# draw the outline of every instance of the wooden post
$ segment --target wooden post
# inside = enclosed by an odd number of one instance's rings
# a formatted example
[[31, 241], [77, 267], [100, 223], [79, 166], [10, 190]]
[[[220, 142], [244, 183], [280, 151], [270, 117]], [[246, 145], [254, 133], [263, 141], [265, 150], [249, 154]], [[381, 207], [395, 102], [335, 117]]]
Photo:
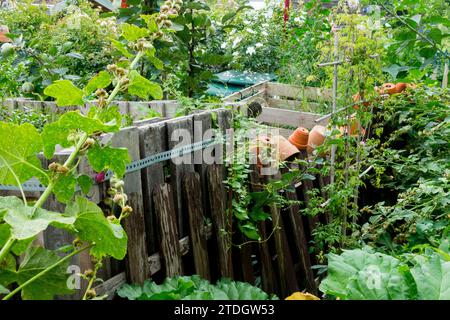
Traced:
[[[133, 208], [132, 214], [126, 219], [124, 219], [124, 227], [128, 237], [127, 270], [129, 281], [133, 283], [138, 283], [142, 284], [150, 275], [149, 265], [147, 261], [148, 254], [146, 237], [145, 232], [145, 226], [142, 185], [141, 172], [137, 171], [125, 175], [123, 179], [125, 183], [124, 191], [128, 196], [129, 205]], [[117, 147], [123, 147], [128, 149], [129, 154], [133, 161], [140, 159], [139, 142], [139, 130], [135, 127], [128, 127], [114, 134], [112, 138], [112, 146]]]
[[223, 183], [222, 166], [220, 165], [209, 166], [207, 173], [208, 178], [209, 196], [211, 207], [212, 220], [214, 226], [217, 243], [219, 259], [219, 269], [222, 276], [223, 277], [233, 278], [232, 261], [232, 257], [230, 248], [231, 238], [231, 226], [228, 222], [224, 200], [225, 200]]
[[211, 280], [208, 255], [207, 250], [207, 244], [206, 235], [204, 231], [204, 225], [205, 227], [202, 202], [202, 189], [200, 179], [200, 175], [195, 172], [186, 174], [184, 178], [184, 195], [186, 199], [187, 208], [189, 215], [190, 237], [194, 259], [196, 273], [200, 275], [203, 279]]
[[182, 267], [180, 249], [176, 220], [176, 212], [173, 203], [172, 193], [170, 185], [166, 184], [162, 184], [155, 189], [154, 196], [156, 215], [161, 237], [160, 241], [162, 258], [163, 258], [167, 277], [177, 276], [182, 274]]
[[[142, 170], [142, 181], [143, 197], [144, 213], [146, 237], [147, 242], [148, 256], [158, 250], [156, 235], [157, 229], [155, 224], [156, 222], [153, 199], [152, 195], [156, 187], [164, 183], [164, 167], [163, 162], [159, 162]], [[157, 122], [139, 127], [140, 143], [140, 149], [141, 159], [167, 150], [167, 133], [165, 122]]]

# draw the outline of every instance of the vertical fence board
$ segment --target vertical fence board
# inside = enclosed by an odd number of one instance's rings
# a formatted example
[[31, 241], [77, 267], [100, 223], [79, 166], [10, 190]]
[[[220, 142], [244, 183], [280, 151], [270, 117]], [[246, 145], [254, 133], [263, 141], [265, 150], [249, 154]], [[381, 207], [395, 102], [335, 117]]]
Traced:
[[189, 215], [190, 235], [194, 259], [196, 274], [198, 274], [204, 279], [211, 280], [209, 265], [209, 260], [207, 250], [207, 242], [204, 230], [204, 219], [202, 201], [202, 191], [200, 179], [200, 175], [197, 173], [187, 173], [184, 178], [184, 193]]
[[[179, 232], [182, 237], [187, 235], [187, 227], [186, 229], [188, 219], [186, 213], [186, 211], [183, 205], [182, 188], [182, 178], [184, 174], [194, 171], [193, 157], [192, 152], [179, 157], [170, 160], [171, 178], [172, 189], [176, 200], [175, 207], [177, 212], [178, 222], [178, 228]], [[167, 122], [167, 132], [168, 146], [169, 150], [185, 146], [191, 144], [193, 141], [193, 116], [187, 116], [169, 120]]]
[[222, 169], [222, 165], [216, 165], [208, 167], [208, 184], [212, 218], [217, 242], [219, 259], [219, 269], [222, 277], [226, 277], [233, 278], [232, 259], [231, 250], [228, 248], [231, 241], [230, 234], [231, 234], [230, 225], [227, 220], [224, 199], [225, 199], [224, 194]]
[[173, 205], [173, 199], [170, 185], [166, 184], [162, 184], [155, 189], [154, 195], [156, 214], [161, 237], [160, 241], [162, 257], [164, 261], [167, 277], [171, 277], [182, 274], [182, 269], [180, 249], [175, 212], [175, 209]]
[[[123, 179], [125, 183], [124, 191], [128, 195], [129, 205], [133, 208], [133, 212], [128, 218], [124, 220], [124, 227], [128, 236], [127, 268], [129, 280], [134, 283], [143, 283], [150, 275], [149, 265], [147, 261], [148, 253], [145, 232], [145, 221], [144, 216], [142, 184], [140, 171], [136, 171], [131, 173], [126, 174]], [[139, 142], [139, 133], [137, 127], [129, 127], [122, 130], [113, 135], [111, 142], [114, 147], [120, 147], [127, 148], [130, 155], [133, 161], [140, 159]]]
[[[149, 252], [149, 255], [158, 249], [156, 238], [157, 227], [155, 227], [154, 206], [152, 195], [156, 187], [164, 182], [164, 173], [163, 162], [159, 162], [142, 170], [143, 195], [145, 218], [147, 244]], [[139, 127], [140, 139], [140, 145], [141, 159], [167, 150], [167, 138], [166, 125], [163, 121]]]

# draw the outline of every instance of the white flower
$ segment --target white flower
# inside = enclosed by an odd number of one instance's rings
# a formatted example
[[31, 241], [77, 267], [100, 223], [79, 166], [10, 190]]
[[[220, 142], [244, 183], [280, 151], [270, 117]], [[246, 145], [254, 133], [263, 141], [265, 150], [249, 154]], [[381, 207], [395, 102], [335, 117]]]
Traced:
[[356, 11], [358, 9], [359, 5], [359, 0], [347, 0], [347, 4], [350, 10], [352, 11]]
[[225, 42], [223, 42], [220, 47], [221, 49], [225, 49], [227, 47], [227, 43]]
[[258, 48], [263, 47], [263, 44], [259, 42], [255, 44], [255, 47]]
[[253, 29], [249, 28], [247, 28], [246, 31], [251, 34], [255, 34], [255, 31]]
[[239, 52], [237, 51], [236, 51], [232, 53], [233, 57], [238, 57], [239, 56]]
[[232, 47], [233, 48], [234, 48], [241, 42], [242, 38], [240, 37], [236, 37], [233, 42]]
[[261, 34], [264, 36], [268, 36], [268, 33], [266, 31], [262, 31]]
[[255, 48], [253, 47], [248, 47], [246, 51], [246, 54], [251, 55], [255, 54], [256, 52]]

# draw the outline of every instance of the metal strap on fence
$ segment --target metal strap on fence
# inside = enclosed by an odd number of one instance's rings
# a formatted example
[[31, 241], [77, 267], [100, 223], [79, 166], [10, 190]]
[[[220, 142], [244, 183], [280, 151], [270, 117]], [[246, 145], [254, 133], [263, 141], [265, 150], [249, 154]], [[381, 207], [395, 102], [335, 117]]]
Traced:
[[[138, 171], [151, 166], [157, 163], [180, 157], [184, 155], [210, 147], [222, 143], [221, 137], [214, 139], [209, 139], [190, 144], [167, 151], [162, 152], [154, 155], [149, 156], [143, 159], [137, 160], [130, 163], [126, 166], [126, 173]], [[22, 190], [28, 192], [40, 192], [45, 191], [46, 187], [35, 178], [33, 178], [23, 184], [22, 185]], [[0, 185], [0, 191], [20, 191], [19, 187], [11, 185]], [[113, 173], [109, 170], [105, 175], [104, 182], [112, 178]]]

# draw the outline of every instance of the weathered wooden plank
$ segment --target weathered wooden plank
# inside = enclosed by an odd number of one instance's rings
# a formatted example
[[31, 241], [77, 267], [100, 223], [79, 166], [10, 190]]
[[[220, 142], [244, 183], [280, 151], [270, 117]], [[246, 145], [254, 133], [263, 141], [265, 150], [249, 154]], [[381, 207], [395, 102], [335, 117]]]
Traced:
[[179, 106], [178, 102], [169, 100], [168, 100], [164, 102], [164, 116], [167, 118], [174, 118], [176, 115], [177, 110], [179, 107]]
[[[150, 265], [150, 269], [151, 275], [153, 275], [159, 271], [161, 270], [161, 256], [159, 252], [157, 252], [148, 257], [148, 261]], [[189, 253], [190, 251], [190, 241], [189, 237], [184, 237], [179, 240], [180, 251], [180, 255], [183, 256]], [[212, 236], [212, 224], [207, 224], [209, 225], [205, 225], [202, 232], [204, 233], [207, 240], [209, 240]]]
[[178, 233], [176, 223], [175, 209], [173, 203], [172, 191], [170, 185], [166, 184], [162, 184], [156, 188], [154, 193], [155, 209], [156, 215], [160, 232], [160, 240], [161, 252], [164, 262], [167, 277], [177, 276], [182, 274], [182, 267]]
[[[275, 273], [273, 272], [274, 268], [269, 248], [268, 242], [264, 240], [266, 240], [268, 236], [266, 230], [266, 226], [265, 222], [261, 222], [258, 227], [260, 235], [263, 240], [258, 244], [259, 255], [261, 264], [261, 273], [262, 287], [265, 292], [271, 293], [275, 293], [276, 289], [276, 282]], [[256, 165], [251, 165], [250, 182], [250, 187], [253, 192], [258, 192], [262, 190], [261, 180], [259, 174], [259, 170]]]
[[266, 89], [268, 97], [282, 97], [294, 99], [298, 100], [319, 101], [331, 101], [332, 97], [331, 89], [327, 89], [312, 87], [302, 87], [298, 86], [279, 83], [269, 82]]
[[[208, 165], [214, 163], [214, 147], [213, 146], [200, 150], [194, 152], [193, 157], [195, 167], [195, 171], [199, 173], [200, 177], [202, 193], [204, 195], [202, 198], [203, 213], [207, 216], [210, 216], [209, 207], [209, 200], [206, 195], [208, 194], [206, 170]], [[214, 134], [212, 127], [212, 119], [211, 112], [203, 112], [194, 114], [193, 119], [194, 119], [193, 126], [193, 134], [194, 132], [193, 142], [196, 143], [213, 138]]]
[[302, 126], [310, 129], [311, 128], [318, 124], [327, 126], [328, 120], [326, 119], [318, 123], [314, 121], [322, 116], [321, 115], [313, 113], [288, 110], [267, 107], [263, 109], [262, 113], [256, 118], [257, 121], [269, 124], [282, 125], [286, 125], [294, 127]]
[[[147, 243], [148, 254], [155, 252], [157, 249], [157, 243], [156, 234], [157, 230], [156, 225], [154, 204], [152, 195], [156, 187], [163, 183], [164, 183], [164, 166], [163, 161], [152, 165], [142, 170], [142, 180], [143, 198], [144, 210], [145, 228]], [[146, 125], [139, 127], [140, 145], [140, 149], [141, 159], [167, 150], [167, 132], [165, 122], [158, 122]]]
[[120, 287], [126, 283], [126, 276], [125, 272], [123, 272], [116, 275], [97, 286], [96, 285], [95, 290], [97, 294], [97, 296], [100, 296], [107, 295], [106, 301], [107, 300], [112, 300], [114, 297], [116, 292]]
[[208, 255], [207, 250], [207, 243], [206, 236], [203, 231], [204, 221], [202, 198], [202, 192], [200, 176], [197, 172], [186, 174], [184, 178], [184, 193], [189, 217], [190, 235], [190, 239], [192, 243], [192, 248], [194, 259], [196, 274], [198, 274], [205, 279], [211, 280]]
[[266, 90], [265, 89], [268, 82], [266, 81], [251, 86], [239, 91], [232, 94], [222, 99], [222, 101], [227, 102], [239, 101], [254, 95], [256, 93], [257, 93], [262, 90]]
[[209, 197], [211, 208], [212, 219], [216, 236], [219, 260], [219, 269], [222, 277], [226, 277], [233, 278], [232, 261], [232, 257], [230, 248], [231, 238], [231, 223], [228, 222], [226, 211], [223, 181], [223, 170], [222, 165], [213, 165], [208, 168], [207, 174], [208, 178]]
[[149, 108], [160, 114], [161, 117], [163, 117], [165, 113], [165, 102], [163, 101], [150, 101], [149, 104]]
[[[294, 203], [286, 209], [292, 228], [295, 241], [295, 247], [296, 247], [299, 259], [299, 269], [301, 276], [301, 280], [308, 293], [317, 294], [317, 288], [316, 284], [314, 280], [314, 275], [311, 268], [311, 263], [309, 254], [308, 245], [306, 238], [302, 219], [299, 211], [300, 209], [298, 204]], [[286, 199], [295, 202], [299, 200], [295, 191], [286, 190]], [[290, 164], [289, 167], [294, 169], [298, 167], [296, 164]], [[290, 186], [295, 190], [294, 184]]]
[[[127, 233], [128, 237], [127, 271], [130, 282], [137, 283], [143, 283], [149, 276], [149, 267], [146, 261], [148, 256], [145, 228], [145, 223], [143, 202], [142, 195], [143, 197], [141, 174], [139, 170], [126, 175], [123, 179], [125, 183], [124, 191], [128, 196], [129, 204], [133, 209], [133, 213], [126, 219], [124, 219], [124, 227]], [[113, 135], [111, 142], [113, 147], [122, 147], [127, 148], [130, 156], [133, 161], [140, 159], [139, 140], [139, 130], [135, 127], [129, 127], [121, 130]]]
[[[187, 220], [188, 222], [187, 212], [183, 204], [182, 189], [182, 179], [183, 175], [189, 172], [194, 172], [193, 155], [191, 152], [182, 156], [170, 160], [171, 179], [171, 183], [174, 196], [176, 200], [175, 205], [178, 221], [178, 230], [181, 236], [187, 235]], [[167, 139], [168, 149], [179, 148], [193, 143], [193, 115], [188, 116], [172, 119], [167, 121]]]

